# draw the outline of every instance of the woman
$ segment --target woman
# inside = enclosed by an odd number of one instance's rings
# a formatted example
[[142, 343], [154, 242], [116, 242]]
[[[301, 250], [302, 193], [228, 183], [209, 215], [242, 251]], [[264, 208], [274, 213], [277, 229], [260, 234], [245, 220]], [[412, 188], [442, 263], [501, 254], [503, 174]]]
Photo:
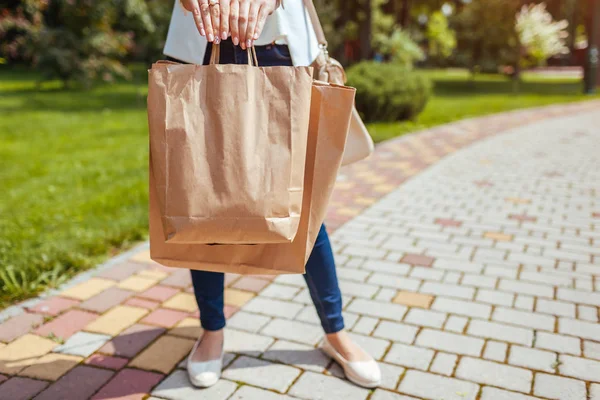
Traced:
[[[167, 56], [180, 61], [198, 64], [208, 64], [213, 43], [220, 44], [220, 63], [247, 63], [247, 48], [255, 45], [259, 66], [310, 65], [317, 56], [320, 49], [302, 0], [286, 0], [282, 8], [279, 0], [181, 0], [181, 6], [176, 3], [164, 52]], [[307, 265], [304, 277], [326, 335], [321, 343], [321, 349], [337, 361], [343, 368], [348, 379], [361, 386], [374, 387], [380, 383], [381, 374], [377, 363], [357, 345], [353, 342], [345, 331], [342, 313], [342, 300], [337, 278], [334, 259], [327, 232], [322, 226]], [[207, 387], [213, 385], [219, 380], [222, 368], [225, 320], [224, 311], [224, 274], [204, 271], [191, 271], [192, 279], [204, 334], [196, 343], [188, 358], [188, 374], [191, 382], [198, 387]]]

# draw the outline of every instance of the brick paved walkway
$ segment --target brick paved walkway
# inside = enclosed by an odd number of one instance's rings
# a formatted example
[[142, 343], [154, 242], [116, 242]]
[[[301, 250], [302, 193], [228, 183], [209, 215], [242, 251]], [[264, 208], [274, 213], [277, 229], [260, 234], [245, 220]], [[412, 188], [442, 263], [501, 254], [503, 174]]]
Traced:
[[600, 113], [600, 101], [518, 112], [461, 122], [384, 143], [371, 159], [342, 171], [328, 220], [337, 254], [338, 270], [344, 297], [346, 323], [354, 338], [381, 362], [385, 380], [379, 389], [367, 392], [340, 379], [341, 370], [315, 348], [322, 333], [301, 276], [257, 277], [227, 276], [226, 302], [229, 319], [226, 336], [227, 366], [222, 382], [204, 392], [190, 388], [181, 363], [199, 333], [196, 305], [190, 290], [189, 271], [164, 268], [150, 261], [144, 245], [44, 296], [0, 313], [0, 389], [0, 400], [139, 399], [257, 399], [484, 400], [524, 400], [529, 399], [600, 400]]

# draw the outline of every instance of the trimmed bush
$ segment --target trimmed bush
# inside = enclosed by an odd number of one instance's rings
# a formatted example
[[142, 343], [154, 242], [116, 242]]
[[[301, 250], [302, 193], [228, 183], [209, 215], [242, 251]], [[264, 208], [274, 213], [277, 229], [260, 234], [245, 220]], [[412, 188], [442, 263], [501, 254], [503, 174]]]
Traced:
[[357, 88], [356, 105], [365, 122], [384, 121], [388, 122], [414, 119], [424, 108], [432, 93], [432, 84], [430, 80], [419, 73], [392, 63], [362, 62], [353, 66], [347, 71], [348, 79], [348, 85]]

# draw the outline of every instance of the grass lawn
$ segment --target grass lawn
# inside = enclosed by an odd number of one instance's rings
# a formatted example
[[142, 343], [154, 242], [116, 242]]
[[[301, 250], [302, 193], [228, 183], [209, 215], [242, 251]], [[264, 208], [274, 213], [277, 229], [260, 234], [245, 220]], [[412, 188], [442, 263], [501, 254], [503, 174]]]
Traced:
[[369, 130], [376, 143], [399, 135], [458, 120], [516, 109], [546, 105], [554, 103], [562, 103], [590, 99], [583, 92], [581, 80], [569, 78], [560, 78], [529, 74], [525, 73], [519, 91], [515, 92], [511, 81], [502, 76], [485, 74], [477, 75], [474, 81], [466, 70], [434, 70], [421, 72], [433, 80], [435, 85], [434, 93], [425, 109], [416, 120], [397, 123], [377, 123], [369, 125]]
[[[34, 73], [10, 70], [7, 66], [0, 69], [0, 199], [0, 307], [35, 294], [49, 286], [56, 286], [79, 271], [89, 267], [146, 236], [147, 228], [147, 125], [145, 111], [145, 74], [142, 68], [133, 81], [98, 87], [89, 92], [74, 90], [60, 90], [57, 83], [47, 83], [37, 90]], [[510, 82], [500, 77], [482, 75], [470, 83], [466, 73], [428, 71], [436, 83], [435, 95], [418, 121], [389, 124], [375, 124], [370, 127], [377, 141], [426, 127], [468, 117], [518, 108], [585, 99], [578, 81], [527, 77], [519, 94], [513, 94]]]

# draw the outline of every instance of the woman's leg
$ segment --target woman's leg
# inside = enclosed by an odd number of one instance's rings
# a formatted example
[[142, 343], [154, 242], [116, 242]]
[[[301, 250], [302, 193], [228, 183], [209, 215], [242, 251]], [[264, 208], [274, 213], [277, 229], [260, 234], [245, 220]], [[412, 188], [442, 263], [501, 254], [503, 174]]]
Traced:
[[306, 266], [306, 272], [304, 276], [306, 282], [312, 299], [315, 306], [325, 333], [329, 334], [338, 332], [344, 329], [344, 323], [342, 313], [342, 300], [341, 293], [338, 282], [334, 258], [328, 235], [324, 225], [322, 225], [318, 235], [313, 249]]
[[333, 253], [326, 228], [322, 225], [312, 252], [307, 263], [304, 277], [307, 283], [311, 297], [315, 306], [328, 341], [339, 354], [349, 361], [362, 361], [371, 360], [370, 356], [354, 343], [344, 329], [344, 322], [342, 312], [342, 300]]
[[225, 326], [226, 320], [224, 314], [224, 273], [192, 270], [191, 273], [194, 292], [200, 313], [201, 327], [207, 331], [216, 331], [221, 329]]

